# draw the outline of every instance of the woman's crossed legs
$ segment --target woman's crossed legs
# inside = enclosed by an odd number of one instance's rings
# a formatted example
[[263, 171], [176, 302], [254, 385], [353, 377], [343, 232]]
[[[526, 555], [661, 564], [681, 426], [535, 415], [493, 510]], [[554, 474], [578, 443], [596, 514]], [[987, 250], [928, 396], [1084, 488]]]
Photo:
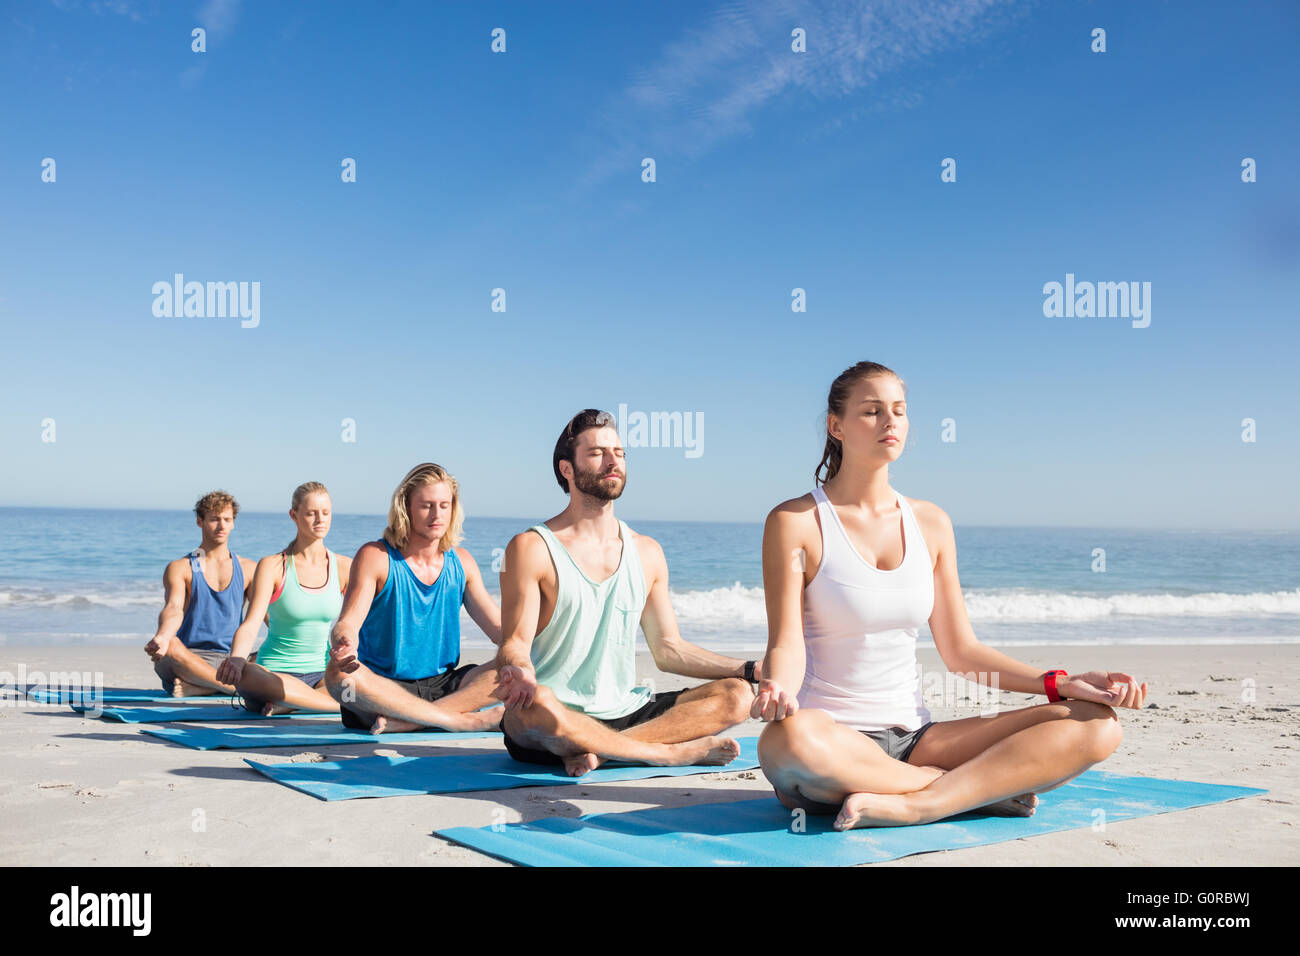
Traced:
[[876, 743], [818, 710], [804, 710], [767, 726], [758, 747], [761, 766], [783, 804], [817, 813], [837, 813], [836, 829], [927, 823], [982, 806], [1003, 813], [1031, 813], [1036, 794], [1058, 787], [1114, 752], [1122, 737], [1118, 718], [1109, 706], [1084, 701], [1066, 700], [980, 717], [935, 723], [920, 739], [905, 763], [888, 757]]

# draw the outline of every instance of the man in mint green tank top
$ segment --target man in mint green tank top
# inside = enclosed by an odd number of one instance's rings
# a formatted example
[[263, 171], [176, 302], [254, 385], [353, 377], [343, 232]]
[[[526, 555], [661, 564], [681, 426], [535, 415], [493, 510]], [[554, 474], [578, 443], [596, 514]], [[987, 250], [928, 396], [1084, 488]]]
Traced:
[[[739, 754], [737, 741], [719, 734], [748, 717], [758, 665], [709, 652], [681, 639], [669, 599], [667, 562], [656, 540], [636, 533], [614, 515], [613, 506], [626, 482], [624, 453], [612, 414], [589, 408], [575, 416], [562, 431], [552, 460], [556, 479], [571, 498], [564, 512], [514, 537], [507, 547], [501, 575], [503, 641], [496, 660], [500, 683], [496, 694], [506, 705], [501, 726], [509, 752], [516, 760], [561, 765], [572, 775], [581, 775], [609, 758], [659, 766], [727, 764]], [[666, 672], [713, 680], [691, 689], [655, 694], [636, 680], [635, 637], [641, 627], [657, 666]]]

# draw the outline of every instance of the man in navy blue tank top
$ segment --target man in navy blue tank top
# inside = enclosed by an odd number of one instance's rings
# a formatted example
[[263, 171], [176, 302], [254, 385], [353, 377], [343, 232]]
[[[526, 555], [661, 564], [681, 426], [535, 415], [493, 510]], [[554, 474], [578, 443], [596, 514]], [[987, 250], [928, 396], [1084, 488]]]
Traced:
[[458, 546], [463, 518], [457, 480], [436, 464], [426, 463], [412, 468], [394, 493], [383, 539], [365, 544], [354, 559], [342, 611], [332, 631], [325, 687], [340, 704], [343, 725], [377, 734], [431, 728], [452, 731], [492, 730], [499, 722], [499, 710], [479, 711], [498, 702], [493, 695], [497, 675], [492, 665], [460, 665], [460, 615], [462, 606], [494, 644], [500, 644], [500, 610], [485, 588], [477, 564], [466, 549]]
[[153, 661], [164, 690], [177, 697], [235, 693], [235, 689], [216, 680], [216, 669], [229, 653], [232, 639], [242, 619], [245, 603], [245, 581], [251, 581], [256, 565], [249, 559], [233, 554], [227, 545], [239, 507], [234, 498], [221, 490], [204, 495], [195, 505], [196, 522], [202, 533], [200, 548], [167, 564], [164, 575], [165, 600], [155, 635], [144, 648]]

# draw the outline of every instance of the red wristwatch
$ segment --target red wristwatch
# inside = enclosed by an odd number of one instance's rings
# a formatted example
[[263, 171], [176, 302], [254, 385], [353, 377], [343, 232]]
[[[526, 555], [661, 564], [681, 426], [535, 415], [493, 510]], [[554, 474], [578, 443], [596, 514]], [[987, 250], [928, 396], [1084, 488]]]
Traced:
[[1057, 689], [1057, 683], [1058, 677], [1067, 676], [1066, 670], [1050, 670], [1044, 676], [1044, 684], [1045, 692], [1050, 702], [1056, 702], [1062, 699]]

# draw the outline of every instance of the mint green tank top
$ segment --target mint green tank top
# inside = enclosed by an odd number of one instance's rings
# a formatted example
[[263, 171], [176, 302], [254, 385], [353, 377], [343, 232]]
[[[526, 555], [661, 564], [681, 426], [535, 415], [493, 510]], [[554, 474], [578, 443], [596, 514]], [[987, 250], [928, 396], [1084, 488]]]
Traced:
[[268, 607], [268, 635], [258, 651], [256, 663], [272, 671], [291, 673], [309, 673], [323, 671], [326, 667], [331, 627], [341, 611], [343, 596], [340, 590], [337, 556], [328, 551], [328, 580], [323, 588], [306, 590], [300, 585], [292, 555], [288, 556], [284, 582], [278, 595]]
[[625, 716], [647, 703], [651, 697], [649, 688], [635, 685], [635, 638], [647, 596], [645, 578], [631, 529], [619, 520], [622, 554], [618, 570], [604, 582], [593, 582], [583, 572], [548, 527], [541, 523], [531, 528], [545, 540], [557, 572], [556, 605], [550, 619], [532, 642], [531, 658], [539, 684], [547, 686], [564, 705], [595, 718], [610, 719]]

